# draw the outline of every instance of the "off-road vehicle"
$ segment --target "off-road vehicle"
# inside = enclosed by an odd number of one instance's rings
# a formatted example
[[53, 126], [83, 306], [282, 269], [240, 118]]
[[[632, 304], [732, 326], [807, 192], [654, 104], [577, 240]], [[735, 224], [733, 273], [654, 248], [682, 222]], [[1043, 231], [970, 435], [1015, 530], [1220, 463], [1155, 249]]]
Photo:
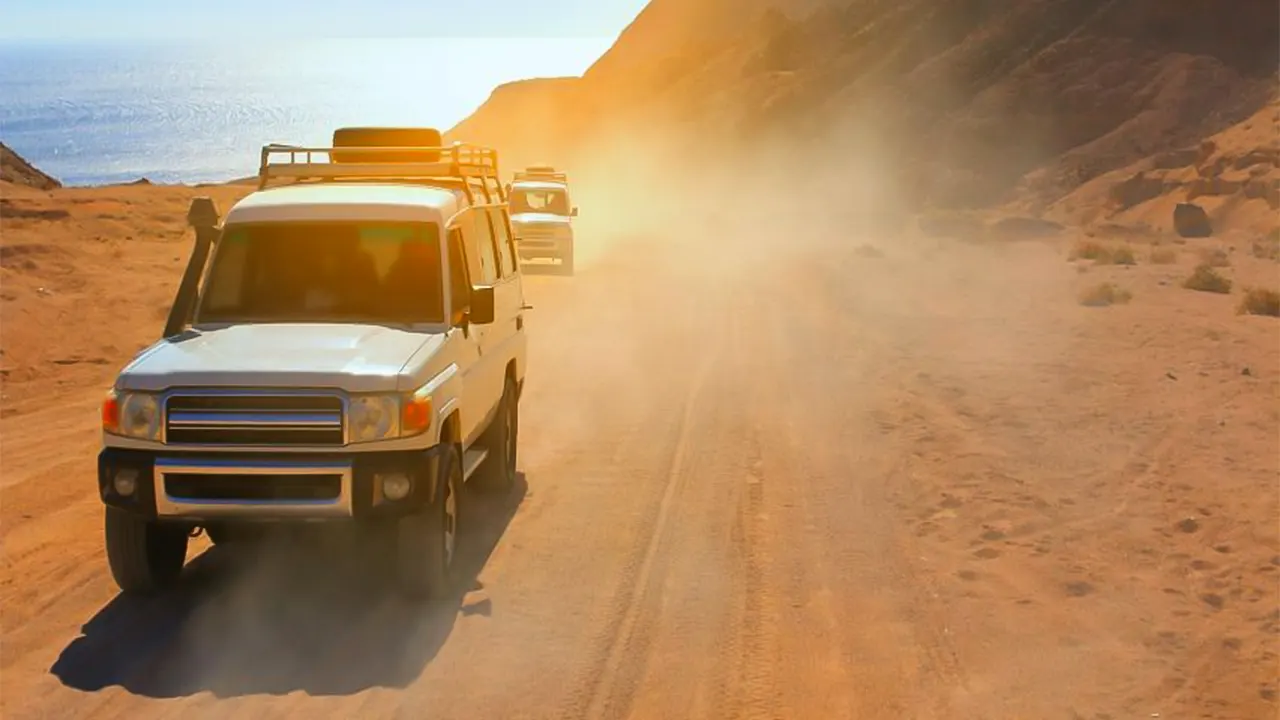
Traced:
[[126, 592], [152, 593], [176, 581], [184, 565], [189, 537], [203, 529], [216, 544], [251, 535], [261, 524], [336, 522], [377, 529], [402, 589], [413, 596], [441, 596], [452, 590], [461, 487], [467, 479], [504, 492], [515, 480], [519, 401], [525, 377], [526, 343], [523, 290], [495, 150], [464, 144], [443, 147], [438, 130], [411, 128], [343, 128], [334, 133], [333, 148], [269, 145], [262, 149], [258, 189], [234, 205], [220, 223], [212, 202], [198, 197], [188, 218], [196, 230], [196, 244], [161, 339], [137, 355], [118, 376], [102, 407], [103, 444], [98, 471], [108, 559], [116, 583]]
[[549, 166], [531, 166], [525, 170], [515, 172], [509, 191], [509, 204], [513, 230], [516, 236], [517, 252], [522, 260], [541, 258], [557, 260], [564, 273], [574, 273], [574, 231], [572, 219], [578, 215], [578, 208], [571, 205], [567, 175]]

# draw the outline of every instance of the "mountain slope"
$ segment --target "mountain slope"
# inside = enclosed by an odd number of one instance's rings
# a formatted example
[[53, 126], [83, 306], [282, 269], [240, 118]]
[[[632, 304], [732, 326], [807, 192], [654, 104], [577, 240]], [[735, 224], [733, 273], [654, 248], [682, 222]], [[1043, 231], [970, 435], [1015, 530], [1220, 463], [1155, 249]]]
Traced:
[[0, 143], [0, 182], [30, 187], [42, 190], [49, 190], [62, 186], [59, 181], [36, 168], [3, 143]]
[[822, 164], [821, 171], [835, 177], [864, 170], [865, 162], [909, 204], [981, 208], [1019, 198], [1039, 210], [1093, 179], [1151, 156], [1193, 144], [1248, 118], [1275, 96], [1280, 38], [1280, 7], [1268, 0], [1237, 0], [1229, 4], [1201, 0], [817, 0], [783, 13], [769, 0], [735, 3], [725, 0], [654, 0], [582, 79], [562, 82], [536, 101], [532, 91], [521, 103], [542, 108], [533, 114], [562, 132], [522, 133], [521, 113], [493, 99], [454, 131], [470, 138], [527, 151], [564, 165], [593, 166], [600, 149], [657, 140], [700, 157], [741, 158], [745, 147], [760, 155], [768, 150]]

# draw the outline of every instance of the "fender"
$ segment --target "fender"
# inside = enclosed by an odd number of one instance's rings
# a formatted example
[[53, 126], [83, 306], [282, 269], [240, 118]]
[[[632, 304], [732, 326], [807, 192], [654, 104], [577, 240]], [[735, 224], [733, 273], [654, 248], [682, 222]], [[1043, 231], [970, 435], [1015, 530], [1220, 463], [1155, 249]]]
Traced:
[[459, 406], [459, 398], [463, 390], [462, 384], [463, 378], [457, 363], [451, 363], [422, 386], [425, 391], [431, 399], [434, 413], [435, 440], [439, 441], [444, 419]]

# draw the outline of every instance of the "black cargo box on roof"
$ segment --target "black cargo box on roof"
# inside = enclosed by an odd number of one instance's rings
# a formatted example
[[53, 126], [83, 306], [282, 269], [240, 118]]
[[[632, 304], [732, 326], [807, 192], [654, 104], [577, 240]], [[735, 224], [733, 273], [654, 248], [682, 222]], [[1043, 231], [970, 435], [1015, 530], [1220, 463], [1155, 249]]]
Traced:
[[[443, 137], [439, 130], [431, 128], [391, 127], [345, 127], [334, 130], [332, 146], [336, 149], [329, 155], [332, 163], [362, 163], [385, 162], [391, 163], [414, 162], [437, 162], [441, 160], [439, 148], [443, 147]], [[381, 154], [374, 156], [357, 153], [342, 153], [335, 150], [342, 147], [384, 147], [407, 148], [431, 148], [426, 150], [408, 150], [398, 153]]]

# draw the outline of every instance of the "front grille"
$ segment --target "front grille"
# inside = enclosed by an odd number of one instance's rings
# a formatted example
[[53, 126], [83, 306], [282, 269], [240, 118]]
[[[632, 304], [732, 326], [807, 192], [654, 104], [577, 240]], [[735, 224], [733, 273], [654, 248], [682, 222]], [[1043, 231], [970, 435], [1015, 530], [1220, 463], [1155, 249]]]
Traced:
[[268, 501], [321, 501], [338, 499], [341, 492], [342, 476], [334, 474], [297, 475], [167, 473], [164, 479], [166, 495], [176, 500], [261, 502]]
[[169, 397], [166, 403], [166, 443], [177, 445], [296, 446], [337, 446], [344, 444], [343, 400], [335, 395], [243, 394], [177, 394]]
[[559, 236], [561, 231], [559, 227], [555, 225], [526, 224], [520, 226], [514, 230], [517, 237], [521, 239], [530, 238], [538, 238], [553, 239]]
[[553, 241], [533, 241], [526, 239], [522, 239], [517, 244], [518, 249], [530, 249], [534, 250], [553, 249], [558, 245]]

